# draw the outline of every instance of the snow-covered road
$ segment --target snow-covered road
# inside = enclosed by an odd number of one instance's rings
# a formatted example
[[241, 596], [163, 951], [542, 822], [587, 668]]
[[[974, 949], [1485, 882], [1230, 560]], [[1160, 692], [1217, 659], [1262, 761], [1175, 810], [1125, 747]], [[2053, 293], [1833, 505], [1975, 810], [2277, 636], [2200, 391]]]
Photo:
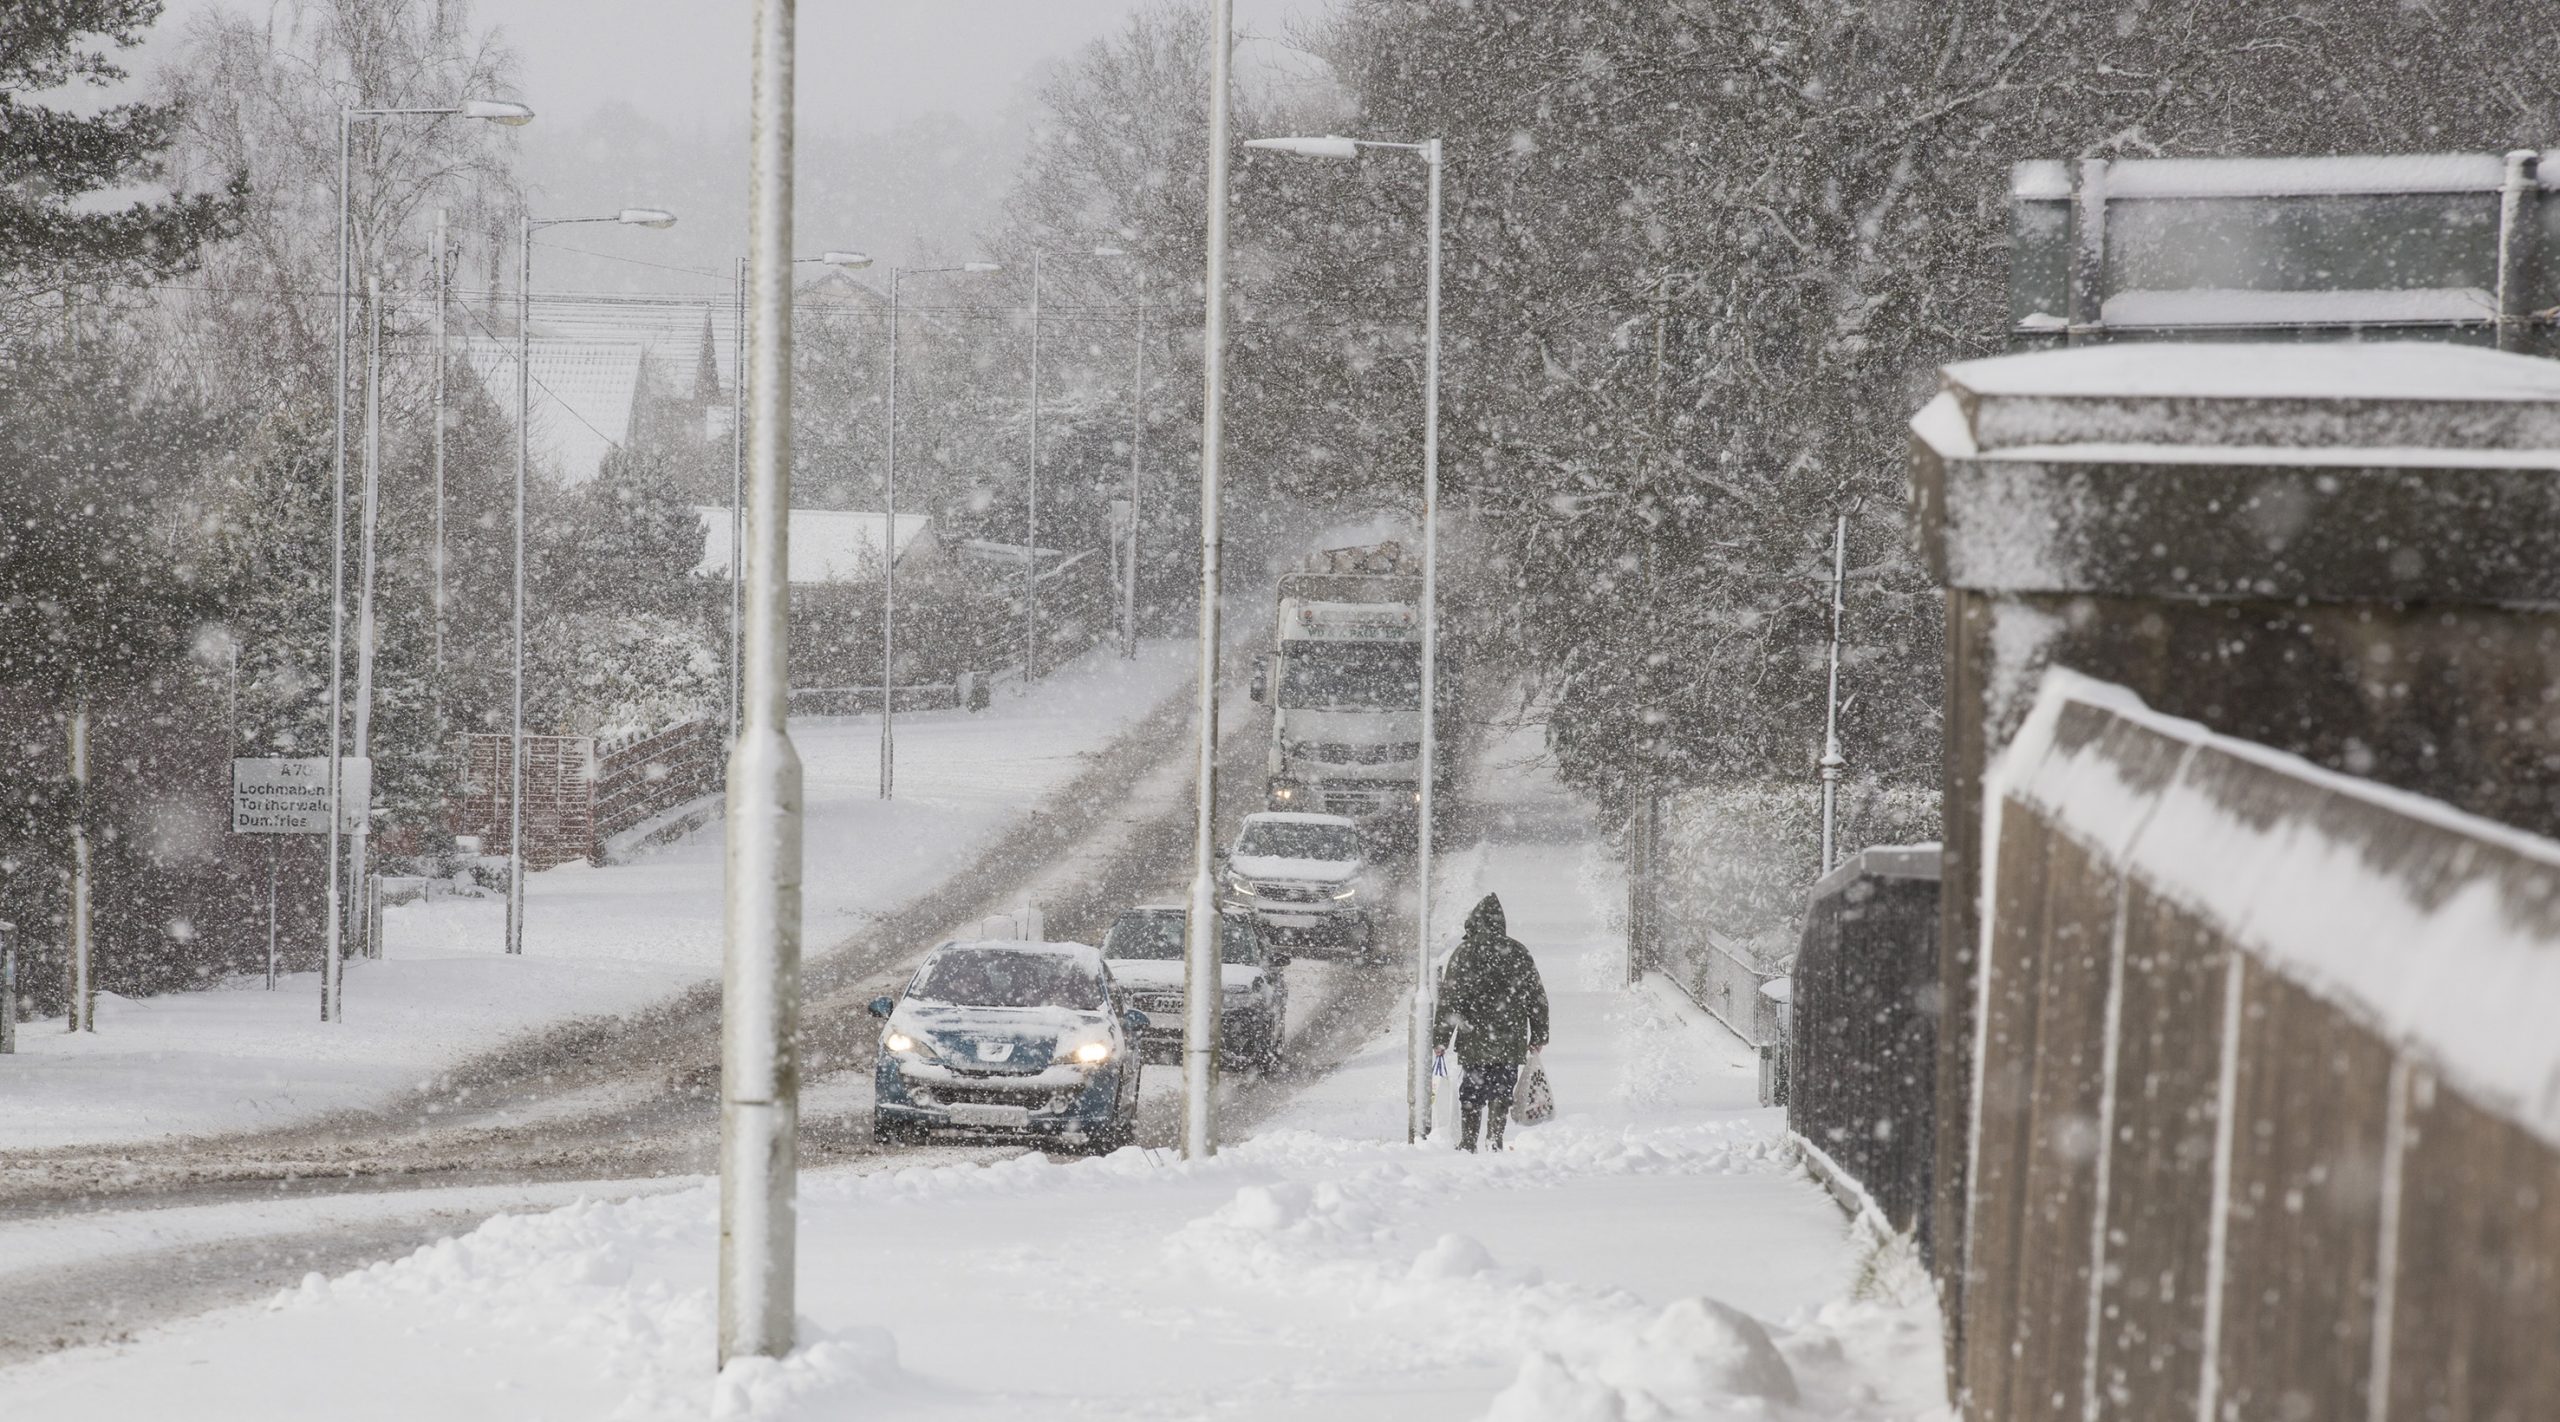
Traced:
[[[16, 1149], [270, 1128], [377, 1103], [527, 1031], [569, 1018], [628, 1013], [718, 974], [724, 842], [716, 826], [631, 863], [601, 868], [570, 864], [528, 877], [526, 954], [504, 956], [501, 899], [447, 899], [395, 907], [386, 914], [386, 958], [348, 963], [345, 1022], [317, 1021], [317, 974], [288, 975], [274, 992], [255, 981], [137, 1001], [102, 999], [98, 1032], [73, 1036], [34, 1021], [21, 1027], [19, 1054], [0, 1059], [0, 1138]], [[1177, 690], [1192, 667], [1187, 643], [1152, 641], [1133, 664], [1101, 648], [1044, 682], [1037, 697], [1006, 696], [985, 714], [919, 713], [901, 717], [899, 799], [877, 799], [877, 727], [869, 718], [807, 718], [795, 724], [808, 808], [804, 924], [813, 955], [946, 878]]]
[[808, 1175], [801, 1208], [803, 1348], [787, 1360], [710, 1373], [715, 1197], [709, 1188], [504, 1218], [413, 1254], [102, 1349], [80, 1349], [0, 1373], [0, 1394], [32, 1414], [65, 1419], [165, 1415], [262, 1422], [296, 1418], [1017, 1417], [1029, 1410], [1071, 1416], [1409, 1418], [1936, 1417], [1937, 1343], [1925, 1285], [1863, 1264], [1834, 1205], [1790, 1160], [1774, 1114], [1752, 1105], [1753, 1064], [1737, 1044], [1655, 987], [1620, 988], [1616, 876], [1576, 813], [1531, 776], [1520, 778], [1487, 844], [1450, 859], [1442, 904], [1459, 909], [1484, 887], [1500, 892], [1555, 993], [1557, 1120], [1517, 1134], [1515, 1152], [1482, 1157], [1402, 1142], [1400, 1043], [1383, 1036], [1212, 1161], [1191, 1164], [1139, 1150], [1061, 1165], [1042, 1157]]

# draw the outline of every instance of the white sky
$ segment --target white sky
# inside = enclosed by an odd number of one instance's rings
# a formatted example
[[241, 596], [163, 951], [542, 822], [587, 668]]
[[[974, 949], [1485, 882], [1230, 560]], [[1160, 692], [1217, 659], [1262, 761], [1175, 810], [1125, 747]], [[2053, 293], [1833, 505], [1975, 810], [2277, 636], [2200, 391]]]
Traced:
[[[540, 117], [518, 139], [521, 167], [539, 213], [606, 211], [631, 203], [677, 210], [679, 229], [661, 235], [609, 228], [580, 228], [544, 257], [538, 289], [725, 290], [726, 277], [691, 276], [646, 262], [723, 273], [743, 239], [751, 0], [474, 0], [475, 24], [497, 28], [518, 58], [522, 98]], [[1045, 67], [1117, 28], [1148, 0], [800, 0], [798, 17], [801, 227], [833, 234], [818, 244], [857, 246], [893, 263], [954, 254], [974, 245], [1011, 181], [1029, 111], [1024, 103]], [[918, 178], [904, 155], [867, 142], [869, 136], [943, 114], [969, 126], [961, 154]], [[165, 60], [194, 15], [217, 9], [256, 14], [291, 0], [170, 0], [149, 41], [125, 60], [141, 80]], [[1238, 29], [1248, 40], [1241, 63], [1295, 61], [1249, 41], [1325, 10], [1325, 0], [1235, 0]]]
[[[798, 6], [801, 118], [814, 126], [872, 130], [939, 110], [977, 119], [992, 116], [1042, 64], [1114, 29], [1143, 0], [805, 0]], [[477, 22], [500, 29], [521, 60], [525, 100], [546, 116], [581, 119], [616, 98], [646, 103], [673, 119], [725, 120], [743, 110], [747, 97], [751, 8], [747, 0], [477, 0]], [[1273, 34], [1293, 16], [1321, 11], [1319, 0], [1236, 0], [1239, 29]], [[208, 9], [259, 11], [262, 0], [168, 0], [162, 35], [178, 33], [190, 15]]]

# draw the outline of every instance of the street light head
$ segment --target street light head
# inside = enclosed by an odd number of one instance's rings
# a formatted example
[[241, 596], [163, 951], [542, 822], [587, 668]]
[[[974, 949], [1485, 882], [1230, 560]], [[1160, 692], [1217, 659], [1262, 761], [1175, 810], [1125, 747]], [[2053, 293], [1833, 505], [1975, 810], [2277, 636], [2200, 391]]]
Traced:
[[665, 210], [650, 208], [626, 208], [620, 212], [615, 220], [623, 224], [658, 229], [664, 229], [675, 225], [677, 218]]
[[1352, 159], [1358, 157], [1358, 144], [1353, 140], [1337, 136], [1310, 137], [1293, 136], [1286, 137], [1246, 140], [1244, 147], [1282, 152], [1302, 157], [1336, 159]]
[[506, 101], [482, 100], [465, 100], [461, 107], [461, 115], [513, 127], [525, 126], [535, 118], [534, 111], [524, 104]]
[[820, 260], [825, 264], [842, 269], [856, 270], [873, 266], [873, 258], [866, 254], [846, 251], [827, 251]]
[[961, 265], [960, 270], [969, 273], [992, 273], [1004, 270], [1001, 264], [989, 261], [971, 261]]

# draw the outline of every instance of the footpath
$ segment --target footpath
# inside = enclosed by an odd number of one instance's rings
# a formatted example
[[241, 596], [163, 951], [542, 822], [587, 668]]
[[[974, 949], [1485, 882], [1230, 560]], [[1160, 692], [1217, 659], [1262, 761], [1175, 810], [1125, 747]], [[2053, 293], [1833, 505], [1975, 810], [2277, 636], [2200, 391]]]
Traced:
[[1554, 1004], [1556, 1119], [1513, 1131], [1511, 1151], [1480, 1157], [1402, 1139], [1403, 1043], [1381, 1037], [1305, 1090], [1271, 1122], [1202, 1163], [1137, 1149], [1063, 1164], [1029, 1154], [997, 1162], [805, 1175], [800, 1216], [800, 1350], [712, 1373], [715, 1187], [498, 1218], [417, 1252], [107, 1347], [74, 1350], [0, 1373], [11, 1408], [58, 1420], [176, 1415], [212, 1422], [299, 1419], [1021, 1417], [1496, 1419], [1804, 1418], [1941, 1419], [1937, 1325], [1925, 1282], [1868, 1252], [1786, 1147], [1779, 1113], [1757, 1107], [1750, 1053], [1658, 983], [1621, 986], [1623, 885], [1581, 811], [1536, 771], [1505, 771], [1490, 834], [1446, 863], [1435, 909], [1445, 940], [1479, 893], [1501, 893], [1515, 934], [1536, 953]]

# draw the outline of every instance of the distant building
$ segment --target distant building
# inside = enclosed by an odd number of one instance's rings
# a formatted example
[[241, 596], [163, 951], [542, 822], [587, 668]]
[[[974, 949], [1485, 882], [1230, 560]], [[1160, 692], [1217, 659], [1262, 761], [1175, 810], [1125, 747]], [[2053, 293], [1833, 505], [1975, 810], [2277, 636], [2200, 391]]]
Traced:
[[[877, 577], [888, 541], [888, 517], [882, 513], [792, 508], [788, 526], [790, 579], [794, 588], [829, 587], [866, 583]], [[697, 506], [703, 529], [703, 554], [694, 571], [697, 576], [725, 581], [730, 576], [732, 522], [729, 508], [721, 506]], [[915, 514], [896, 515], [895, 553], [900, 572], [921, 571], [941, 561], [943, 554], [928, 517]]]

